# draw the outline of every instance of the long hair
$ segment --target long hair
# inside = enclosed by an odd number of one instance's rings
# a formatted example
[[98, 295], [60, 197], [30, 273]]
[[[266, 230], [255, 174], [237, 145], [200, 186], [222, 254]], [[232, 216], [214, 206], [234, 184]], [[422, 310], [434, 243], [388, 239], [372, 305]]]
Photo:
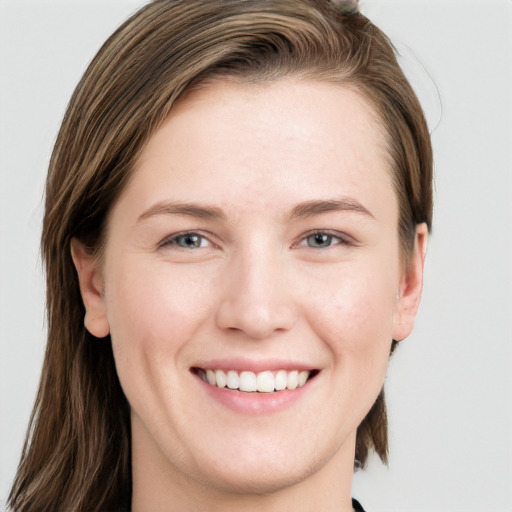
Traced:
[[[415, 224], [426, 222], [430, 228], [432, 213], [432, 153], [428, 129], [419, 103], [397, 63], [392, 45], [384, 34], [359, 12], [347, 15], [335, 10], [327, 0], [154, 0], [125, 22], [106, 42], [91, 63], [72, 96], [52, 154], [47, 178], [42, 243], [47, 289], [48, 340], [40, 384], [18, 472], [10, 494], [9, 505], [16, 511], [129, 511], [131, 496], [130, 430], [129, 406], [118, 381], [109, 338], [97, 340], [84, 329], [84, 309], [70, 252], [70, 241], [75, 236], [97, 254], [102, 253], [107, 215], [134, 170], [138, 155], [177, 101], [188, 91], [212, 79], [227, 76], [243, 81], [270, 82], [290, 76], [325, 80], [357, 89], [370, 101], [387, 135], [387, 148], [400, 214], [398, 227], [403, 254], [410, 252]], [[386, 411], [383, 390], [357, 431], [356, 462], [362, 467], [372, 449], [386, 462], [388, 449]]]

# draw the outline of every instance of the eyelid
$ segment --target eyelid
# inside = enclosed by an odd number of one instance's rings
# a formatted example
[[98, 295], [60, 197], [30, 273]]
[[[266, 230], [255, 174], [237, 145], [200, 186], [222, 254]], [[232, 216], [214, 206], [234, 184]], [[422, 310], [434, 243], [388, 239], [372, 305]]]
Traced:
[[179, 246], [176, 242], [178, 238], [189, 235], [195, 235], [200, 237], [203, 239], [208, 241], [210, 247], [217, 247], [219, 246], [212, 241], [212, 236], [210, 233], [200, 230], [184, 230], [179, 232], [171, 234], [167, 236], [162, 240], [158, 244], [158, 248], [164, 248], [169, 246], [173, 246], [180, 250], [190, 250]]
[[[347, 245], [356, 245], [357, 242], [349, 235], [343, 232], [329, 229], [313, 229], [301, 235], [300, 239], [295, 242], [291, 245], [292, 249], [298, 248], [306, 241], [308, 237], [318, 234], [328, 235], [339, 240], [340, 241], [332, 246]], [[173, 243], [180, 237], [188, 235], [196, 235], [204, 239], [208, 242], [210, 247], [219, 247], [219, 245], [212, 241], [213, 236], [211, 233], [200, 230], [184, 230], [179, 232], [173, 233], [167, 236], [158, 243], [158, 249], [168, 246], [174, 246], [178, 249], [185, 250], [189, 250], [179, 246], [177, 243]]]
[[327, 249], [334, 246], [345, 245], [355, 245], [356, 241], [350, 236], [343, 232], [338, 231], [329, 229], [314, 229], [303, 234], [298, 241], [293, 243], [291, 247], [293, 249], [300, 247], [309, 237], [315, 235], [319, 234], [326, 235], [330, 236], [339, 240], [340, 242], [328, 247]]

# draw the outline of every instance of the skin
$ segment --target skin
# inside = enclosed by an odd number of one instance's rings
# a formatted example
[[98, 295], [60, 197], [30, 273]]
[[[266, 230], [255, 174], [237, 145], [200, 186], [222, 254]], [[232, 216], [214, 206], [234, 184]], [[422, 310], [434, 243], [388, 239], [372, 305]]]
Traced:
[[[96, 337], [111, 336], [118, 374], [132, 411], [133, 483], [133, 511], [258, 510], [349, 511], [356, 430], [382, 388], [392, 338], [402, 340], [410, 334], [420, 299], [427, 232], [424, 224], [417, 227], [413, 252], [404, 266], [399, 249], [397, 204], [385, 149], [385, 136], [370, 105], [355, 91], [321, 82], [290, 79], [260, 86], [221, 80], [192, 93], [179, 103], [144, 148], [133, 177], [110, 212], [104, 257], [100, 264], [74, 239], [71, 252], [77, 268], [86, 311], [85, 326]], [[214, 360], [241, 360], [247, 365], [278, 361], [318, 370], [292, 405], [273, 412], [246, 414], [225, 406], [204, 390], [209, 387], [190, 370]], [[197, 211], [177, 212], [175, 202], [206, 205], [218, 215], [198, 216]], [[188, 239], [174, 236], [186, 232], [197, 233], [198, 247], [186, 248]], [[302, 216], [296, 207], [314, 201], [332, 201], [323, 209], [302, 207]], [[318, 239], [311, 235], [316, 229], [325, 234]]]

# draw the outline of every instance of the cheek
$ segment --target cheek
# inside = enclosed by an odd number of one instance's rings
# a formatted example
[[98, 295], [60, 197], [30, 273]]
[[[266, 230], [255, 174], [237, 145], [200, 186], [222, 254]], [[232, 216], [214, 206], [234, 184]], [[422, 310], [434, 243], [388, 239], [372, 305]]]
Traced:
[[392, 265], [384, 273], [379, 262], [372, 263], [367, 261], [347, 266], [331, 276], [324, 293], [318, 300], [310, 299], [305, 309], [311, 311], [310, 320], [335, 357], [333, 361], [343, 364], [350, 373], [350, 365], [354, 368], [359, 365], [359, 372], [364, 367], [378, 366], [385, 369], [387, 362], [392, 336], [393, 321], [396, 299], [397, 272]]
[[[209, 290], [193, 279], [184, 269], [171, 267], [164, 264], [152, 264], [144, 260], [126, 258], [125, 262], [117, 260], [109, 275], [111, 279], [105, 285], [108, 319], [110, 324], [112, 345], [117, 372], [122, 387], [134, 414], [143, 418], [154, 418], [154, 423], [143, 422], [151, 428], [160, 423], [171, 424], [171, 419], [166, 417], [167, 405], [172, 403], [175, 410], [185, 410], [187, 405], [175, 391], [180, 388], [180, 367], [183, 363], [183, 354], [199, 329], [211, 318], [208, 307], [211, 300]], [[158, 422], [154, 411], [160, 411]]]
[[107, 284], [107, 312], [111, 330], [111, 335], [117, 363], [123, 362], [136, 366], [139, 360], [133, 355], [140, 356], [149, 361], [161, 361], [164, 357], [173, 359], [182, 346], [193, 337], [195, 332], [208, 317], [209, 290], [199, 282], [192, 279], [183, 269], [172, 269], [167, 265], [151, 265], [129, 262], [115, 266], [116, 270], [111, 274], [113, 278]]

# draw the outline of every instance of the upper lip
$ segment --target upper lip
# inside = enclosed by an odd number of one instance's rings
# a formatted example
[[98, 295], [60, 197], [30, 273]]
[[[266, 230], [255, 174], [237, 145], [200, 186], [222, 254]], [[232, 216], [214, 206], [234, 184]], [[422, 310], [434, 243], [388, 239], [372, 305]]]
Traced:
[[291, 371], [294, 370], [306, 370], [310, 371], [318, 368], [316, 368], [310, 364], [295, 361], [275, 359], [269, 360], [253, 360], [241, 358], [236, 358], [232, 359], [217, 359], [199, 362], [191, 367], [206, 370], [222, 370], [249, 371], [256, 373], [268, 370], [272, 371], [283, 370]]

